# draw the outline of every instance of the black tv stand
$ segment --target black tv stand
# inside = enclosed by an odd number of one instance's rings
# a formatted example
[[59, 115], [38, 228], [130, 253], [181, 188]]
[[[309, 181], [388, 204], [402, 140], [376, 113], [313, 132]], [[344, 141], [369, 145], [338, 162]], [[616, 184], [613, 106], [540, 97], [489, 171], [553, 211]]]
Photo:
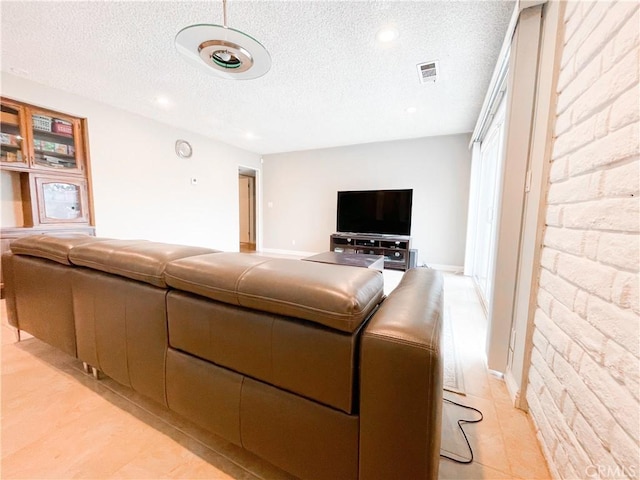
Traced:
[[381, 234], [336, 233], [330, 236], [330, 251], [337, 252], [376, 255], [384, 255], [384, 268], [407, 271], [410, 267], [410, 236], [404, 236]]

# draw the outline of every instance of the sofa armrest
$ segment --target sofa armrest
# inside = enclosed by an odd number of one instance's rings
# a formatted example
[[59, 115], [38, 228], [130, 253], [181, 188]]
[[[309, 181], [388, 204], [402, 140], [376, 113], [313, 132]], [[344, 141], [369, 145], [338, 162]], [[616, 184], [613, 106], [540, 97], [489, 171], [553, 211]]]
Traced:
[[14, 283], [13, 255], [12, 252], [5, 252], [2, 256], [1, 263], [2, 261], [2, 270], [3, 292], [6, 306], [7, 318], [9, 325], [19, 329], [19, 324], [17, 315], [16, 302]]
[[393, 478], [434, 479], [438, 477], [441, 427], [443, 362], [441, 351], [443, 281], [441, 273], [431, 269], [418, 268], [407, 271], [396, 290], [392, 292], [366, 326], [362, 337], [360, 383], [360, 480]]

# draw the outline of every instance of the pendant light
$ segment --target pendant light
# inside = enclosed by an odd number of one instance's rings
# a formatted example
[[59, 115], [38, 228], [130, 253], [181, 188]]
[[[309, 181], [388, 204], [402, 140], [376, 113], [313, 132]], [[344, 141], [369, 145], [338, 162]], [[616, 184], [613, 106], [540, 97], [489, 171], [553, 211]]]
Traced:
[[207, 65], [209, 74], [228, 79], [254, 79], [262, 76], [269, 71], [271, 64], [271, 58], [264, 46], [252, 37], [240, 31], [227, 26], [226, 0], [223, 0], [223, 25], [205, 24], [197, 24], [186, 27], [179, 31], [175, 38], [176, 49], [190, 61], [200, 66]]

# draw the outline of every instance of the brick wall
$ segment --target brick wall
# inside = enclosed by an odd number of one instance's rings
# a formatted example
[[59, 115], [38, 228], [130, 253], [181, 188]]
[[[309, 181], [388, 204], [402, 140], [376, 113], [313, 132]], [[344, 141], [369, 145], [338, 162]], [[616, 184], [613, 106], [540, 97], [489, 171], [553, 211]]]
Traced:
[[640, 478], [639, 458], [640, 416], [640, 315], [639, 298], [640, 166], [639, 5], [637, 1], [601, 2], [567, 2], [564, 23], [564, 44], [558, 81], [557, 113], [548, 191], [546, 223], [540, 269], [532, 353], [527, 399], [542, 447], [555, 478]]

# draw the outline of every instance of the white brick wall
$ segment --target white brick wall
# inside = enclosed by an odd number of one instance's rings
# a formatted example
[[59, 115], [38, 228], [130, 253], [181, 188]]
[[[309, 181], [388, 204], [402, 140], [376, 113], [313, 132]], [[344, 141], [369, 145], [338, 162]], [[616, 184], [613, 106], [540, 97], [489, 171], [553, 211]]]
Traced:
[[640, 90], [639, 85], [640, 21], [638, 1], [570, 1], [566, 6], [564, 24], [564, 44], [560, 64], [554, 144], [550, 171], [544, 241], [541, 255], [533, 347], [527, 399], [551, 473], [557, 478], [640, 478], [640, 170]]

